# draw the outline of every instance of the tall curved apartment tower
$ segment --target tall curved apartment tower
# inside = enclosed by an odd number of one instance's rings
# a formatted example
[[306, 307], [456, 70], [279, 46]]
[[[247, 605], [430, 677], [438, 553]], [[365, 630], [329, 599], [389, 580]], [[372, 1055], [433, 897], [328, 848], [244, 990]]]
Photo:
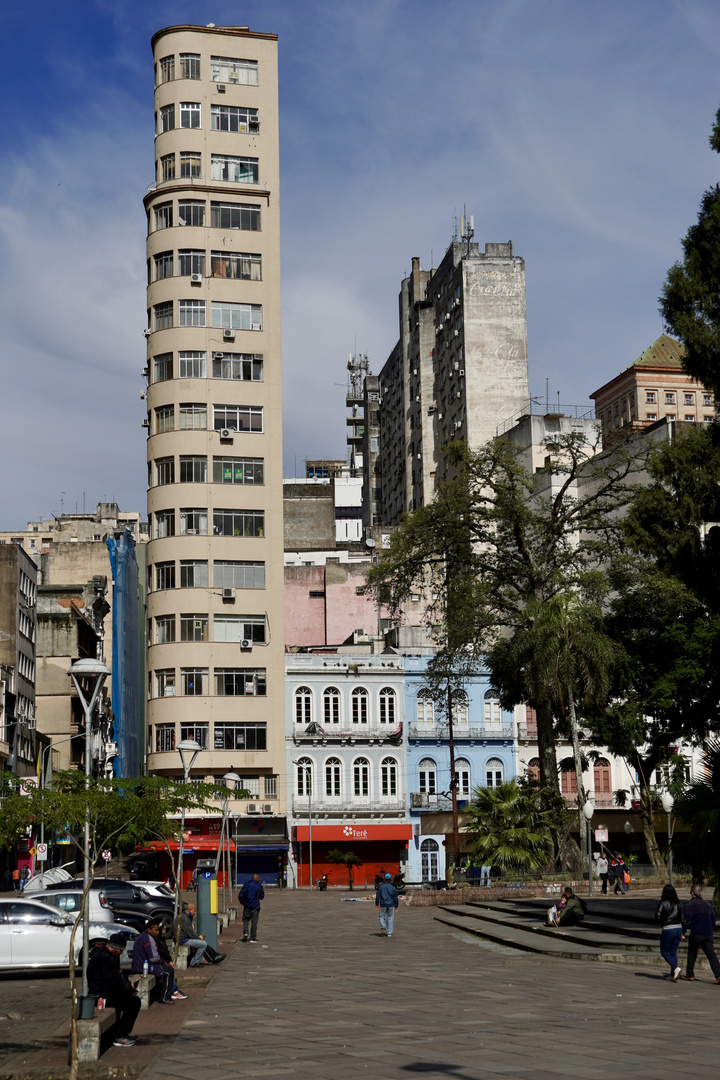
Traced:
[[230, 805], [246, 819], [276, 815], [273, 833], [284, 833], [282, 792], [284, 668], [278, 119], [276, 35], [210, 26], [173, 26], [154, 34], [156, 180], [146, 195], [148, 287], [148, 506], [151, 533], [148, 554], [150, 772], [177, 776], [182, 774], [178, 744], [192, 738], [203, 746], [191, 773], [196, 778], [219, 778], [232, 769], [242, 776], [253, 797]]

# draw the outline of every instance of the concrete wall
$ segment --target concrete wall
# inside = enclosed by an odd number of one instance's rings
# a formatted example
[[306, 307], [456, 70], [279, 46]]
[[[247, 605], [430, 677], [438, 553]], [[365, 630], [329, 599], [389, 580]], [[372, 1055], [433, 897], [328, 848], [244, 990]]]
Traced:
[[283, 486], [284, 544], [285, 550], [313, 550], [333, 547], [335, 542], [334, 508], [331, 484], [295, 484], [286, 481]]
[[[285, 568], [285, 630], [287, 647], [327, 645], [337, 645], [347, 640], [355, 630], [363, 628], [369, 636], [377, 633], [377, 606], [372, 596], [357, 592], [364, 588], [365, 574], [369, 563], [354, 565], [329, 563], [324, 566], [290, 566]], [[325, 594], [312, 596], [311, 593]]]

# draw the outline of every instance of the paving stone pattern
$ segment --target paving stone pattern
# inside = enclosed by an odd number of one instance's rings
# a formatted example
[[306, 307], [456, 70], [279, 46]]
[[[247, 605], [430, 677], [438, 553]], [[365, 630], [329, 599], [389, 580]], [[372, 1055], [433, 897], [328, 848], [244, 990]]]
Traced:
[[402, 1078], [413, 1074], [474, 1080], [496, 1077], [542, 1080], [560, 1077], [604, 1080], [611, 1075], [662, 1080], [687, 1073], [703, 1079], [717, 1074], [717, 1034], [720, 991], [706, 974], [696, 983], [669, 983], [655, 970], [515, 953], [435, 922], [433, 908], [401, 908], [392, 940], [380, 937], [374, 904], [341, 902], [341, 893], [268, 893], [260, 919], [258, 945], [238, 945], [174, 1040], [168, 1043], [148, 1074], [150, 1080], [237, 1080], [248, 1077], [349, 1078]]

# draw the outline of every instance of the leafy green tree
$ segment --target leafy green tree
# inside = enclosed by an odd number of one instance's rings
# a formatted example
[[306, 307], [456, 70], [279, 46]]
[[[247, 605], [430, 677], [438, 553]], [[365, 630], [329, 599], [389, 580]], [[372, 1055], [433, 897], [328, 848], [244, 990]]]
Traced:
[[704, 776], [693, 781], [682, 795], [676, 800], [675, 811], [678, 817], [689, 826], [690, 831], [687, 846], [687, 850], [692, 862], [694, 879], [702, 881], [704, 871], [709, 871], [714, 879], [716, 902], [720, 893], [720, 740], [712, 738], [706, 742]]
[[545, 869], [552, 860], [553, 846], [551, 831], [552, 817], [551, 811], [543, 805], [542, 791], [528, 784], [520, 784], [514, 779], [493, 788], [476, 788], [472, 801], [465, 808], [471, 819], [464, 830], [464, 837], [475, 859], [482, 864], [500, 867], [504, 872], [537, 873]]
[[335, 864], [340, 864], [345, 866], [348, 872], [349, 889], [352, 891], [354, 882], [354, 867], [362, 865], [362, 860], [353, 852], [349, 850], [344, 851], [337, 848], [329, 851], [326, 857], [328, 862]]
[[[660, 309], [667, 328], [681, 340], [685, 347], [684, 365], [687, 371], [718, 397], [720, 393], [720, 184], [704, 192], [697, 221], [688, 231], [682, 242], [684, 257], [670, 268], [660, 299]], [[710, 147], [720, 154], [720, 110], [718, 111], [710, 138]]]

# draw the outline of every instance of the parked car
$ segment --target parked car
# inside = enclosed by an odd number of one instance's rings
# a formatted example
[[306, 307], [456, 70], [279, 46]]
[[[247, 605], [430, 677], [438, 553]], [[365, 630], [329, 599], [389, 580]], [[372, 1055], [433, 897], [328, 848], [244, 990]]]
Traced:
[[145, 880], [138, 880], [132, 879], [131, 884], [144, 889], [152, 896], [160, 896], [174, 900], [175, 896], [174, 890], [168, 886], [166, 882]]
[[[80, 909], [81, 904], [82, 890], [76, 888], [64, 889], [60, 887], [34, 894], [32, 898], [42, 903], [48, 904], [71, 917], [75, 918]], [[89, 915], [92, 922], [110, 923], [116, 921], [113, 910], [108, 901], [104, 890], [91, 890], [88, 894], [88, 901]]]
[[[66, 969], [69, 961], [70, 939], [74, 919], [65, 913], [37, 900], [24, 899], [0, 899], [0, 970], [11, 970], [23, 968], [51, 968]], [[116, 933], [122, 934], [126, 940], [126, 946], [121, 958], [122, 966], [129, 966], [136, 932], [133, 928], [113, 923], [90, 922], [90, 943], [105, 939]], [[82, 947], [82, 935], [78, 932], [74, 944], [75, 962], [80, 963]]]
[[[116, 921], [141, 929], [149, 918], [157, 919], [166, 933], [172, 929], [174, 905], [174, 896], [152, 895], [147, 891], [133, 883], [111, 878], [94, 878], [91, 891], [98, 891], [103, 893], [113, 912]], [[82, 889], [83, 885], [82, 878], [74, 878], [69, 881], [47, 886], [46, 893]]]

